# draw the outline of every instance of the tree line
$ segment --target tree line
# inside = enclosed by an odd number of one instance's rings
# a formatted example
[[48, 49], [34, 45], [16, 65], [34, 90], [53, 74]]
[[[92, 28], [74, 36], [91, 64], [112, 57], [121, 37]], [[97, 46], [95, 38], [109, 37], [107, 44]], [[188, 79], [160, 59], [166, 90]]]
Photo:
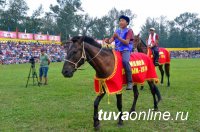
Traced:
[[200, 19], [198, 16], [198, 14], [194, 13], [185, 12], [176, 17], [175, 19], [170, 21], [165, 18], [167, 17], [161, 16], [158, 18], [147, 18], [145, 24], [142, 26], [141, 31], [141, 37], [145, 40], [147, 35], [148, 37], [148, 30], [150, 27], [154, 27], [159, 35], [160, 39], [159, 42], [160, 46], [165, 47], [200, 47]]
[[[137, 16], [130, 9], [122, 10], [118, 10], [115, 8], [113, 8], [105, 15], [99, 18], [97, 17], [92, 17], [83, 10], [81, 0], [57, 0], [57, 3], [54, 5], [50, 5], [49, 10], [45, 12], [41, 4], [36, 10], [34, 10], [31, 15], [28, 14], [29, 8], [25, 0], [10, 0], [8, 1], [4, 0], [0, 0], [0, 29], [2, 30], [15, 31], [17, 27], [17, 29], [22, 32], [26, 31], [32, 33], [36, 33], [40, 32], [45, 34], [47, 33], [55, 35], [61, 34], [62, 40], [67, 40], [70, 36], [81, 35], [87, 35], [97, 39], [102, 39], [106, 37], [110, 37], [114, 32], [118, 26], [118, 20], [119, 16], [123, 14], [129, 16], [132, 21]], [[157, 18], [147, 18], [141, 29], [140, 35], [144, 40], [147, 38], [149, 31], [148, 31], [150, 27], [154, 27], [159, 35], [160, 37], [160, 45], [164, 47], [200, 47], [200, 19], [196, 13], [185, 12], [185, 13], [178, 15], [174, 20], [170, 21], [164, 16]], [[130, 28], [134, 23], [130, 22]]]

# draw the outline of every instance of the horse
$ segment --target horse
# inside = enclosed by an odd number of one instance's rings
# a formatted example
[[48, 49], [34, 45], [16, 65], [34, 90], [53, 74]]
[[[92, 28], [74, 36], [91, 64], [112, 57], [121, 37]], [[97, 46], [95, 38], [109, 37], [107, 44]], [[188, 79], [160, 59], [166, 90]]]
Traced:
[[[170, 61], [166, 62], [165, 60], [163, 63], [159, 63], [159, 67], [158, 65], [161, 75], [161, 85], [163, 85], [164, 79], [164, 73], [166, 74], [167, 78], [167, 87], [170, 87]], [[150, 51], [145, 43], [139, 36], [140, 35], [136, 35], [135, 37], [134, 35], [134, 46], [136, 50], [137, 48], [137, 51], [143, 53], [148, 54], [148, 50]], [[170, 59], [170, 55], [169, 51], [168, 51], [164, 48], [162, 48], [163, 52], [164, 50], [166, 54], [164, 54], [166, 58], [168, 58], [169, 61]], [[164, 64], [165, 71], [163, 70], [163, 66]], [[143, 85], [141, 88], [142, 91], [143, 87]], [[166, 55], [167, 54], [169, 55]], [[160, 55], [159, 56], [160, 58]]]
[[[79, 68], [82, 65], [87, 61], [93, 68], [96, 72], [96, 76], [99, 78], [106, 78], [112, 74], [114, 68], [115, 62], [113, 51], [110, 49], [103, 48], [101, 45], [92, 38], [87, 36], [76, 36], [68, 40], [64, 45], [64, 47], [68, 47], [67, 56], [66, 54], [64, 64], [63, 66], [62, 73], [64, 77], [69, 78], [73, 77], [74, 72], [76, 72]], [[99, 104], [102, 99], [106, 93], [106, 91], [104, 87], [103, 88], [103, 92], [97, 96], [94, 102], [94, 104], [93, 125], [95, 129], [99, 129], [100, 127], [100, 122], [98, 118], [98, 110]], [[158, 103], [161, 99], [161, 96], [159, 91], [157, 87], [152, 80], [149, 80], [148, 83], [150, 87], [151, 92], [153, 96], [154, 105], [154, 109], [157, 110], [158, 108]], [[122, 114], [122, 93], [118, 93], [120, 94], [116, 94], [117, 106], [118, 110], [121, 114], [119, 116], [118, 123], [119, 127], [123, 125]], [[131, 112], [135, 111], [137, 101], [139, 94], [136, 83], [133, 87], [133, 91], [134, 97], [133, 101], [132, 106], [129, 112]], [[145, 56], [148, 58], [146, 55]]]

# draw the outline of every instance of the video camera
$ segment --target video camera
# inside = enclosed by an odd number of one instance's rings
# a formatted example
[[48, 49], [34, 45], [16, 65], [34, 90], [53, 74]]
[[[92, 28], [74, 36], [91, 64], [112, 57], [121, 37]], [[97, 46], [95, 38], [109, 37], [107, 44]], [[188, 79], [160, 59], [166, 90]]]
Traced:
[[35, 59], [36, 57], [31, 56], [30, 60], [29, 58], [29, 64], [30, 62], [33, 66], [35, 63]]

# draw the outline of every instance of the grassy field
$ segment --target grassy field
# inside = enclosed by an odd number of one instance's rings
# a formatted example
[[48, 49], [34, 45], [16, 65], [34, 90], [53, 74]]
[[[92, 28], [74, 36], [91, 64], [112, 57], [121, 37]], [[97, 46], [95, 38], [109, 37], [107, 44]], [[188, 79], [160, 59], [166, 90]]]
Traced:
[[[74, 77], [70, 79], [64, 78], [61, 73], [63, 63], [55, 63], [50, 65], [49, 74], [49, 85], [40, 87], [29, 85], [27, 89], [25, 86], [30, 65], [29, 64], [15, 65], [0, 65], [0, 131], [68, 131], [93, 131], [93, 102], [96, 96], [96, 95], [93, 89], [93, 82], [94, 70], [90, 67], [85, 70], [75, 73]], [[172, 115], [178, 111], [189, 112], [189, 116], [187, 121], [162, 121], [141, 121], [124, 121], [124, 125], [121, 129], [117, 127], [117, 121], [101, 121], [101, 131], [142, 131], [140, 132], [149, 131], [200, 131], [200, 59], [173, 59], [171, 63], [171, 88], [166, 88], [166, 81], [164, 86], [158, 85], [163, 99], [159, 105], [159, 111], [169, 111]], [[146, 84], [144, 91], [139, 91], [140, 95], [137, 104], [136, 111], [146, 111], [150, 108], [153, 108], [153, 101], [152, 96]], [[115, 98], [114, 94], [109, 96], [111, 104], [107, 105], [108, 97], [106, 95], [100, 104], [100, 108], [104, 111], [117, 111]], [[128, 111], [132, 105], [133, 93], [130, 91], [123, 91], [123, 110]]]

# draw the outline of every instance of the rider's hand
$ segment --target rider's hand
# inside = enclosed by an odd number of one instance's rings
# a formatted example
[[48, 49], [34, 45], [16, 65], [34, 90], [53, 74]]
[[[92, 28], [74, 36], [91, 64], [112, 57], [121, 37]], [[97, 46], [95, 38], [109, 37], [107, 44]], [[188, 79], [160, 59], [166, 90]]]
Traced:
[[147, 46], [150, 48], [154, 47], [153, 46], [152, 42], [150, 45]]
[[104, 41], [105, 43], [109, 43], [109, 38], [105, 38]]
[[113, 37], [118, 39], [119, 37], [117, 33], [114, 33]]

